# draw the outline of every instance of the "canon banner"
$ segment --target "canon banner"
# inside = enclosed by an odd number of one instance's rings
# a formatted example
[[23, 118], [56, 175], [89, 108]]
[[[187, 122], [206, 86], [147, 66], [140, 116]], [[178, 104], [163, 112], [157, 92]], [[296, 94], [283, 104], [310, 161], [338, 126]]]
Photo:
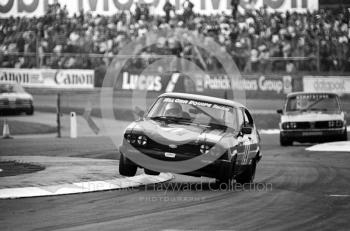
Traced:
[[[150, 9], [152, 14], [164, 15], [163, 7], [166, 0], [0, 0], [0, 17], [19, 16], [37, 17], [45, 14], [49, 4], [59, 2], [63, 7], [65, 4], [70, 15], [77, 14], [82, 10], [85, 12], [91, 12], [94, 14], [107, 15], [111, 15], [123, 10], [129, 10], [134, 11], [134, 2], [146, 3], [150, 5]], [[316, 0], [308, 1], [310, 0], [240, 0], [240, 10], [243, 11], [247, 9], [257, 9], [266, 5], [270, 11], [295, 11], [302, 12], [318, 10], [319, 6], [319, 2]], [[190, 0], [194, 5], [194, 12], [204, 14], [231, 13], [231, 0]], [[177, 12], [181, 13], [184, 0], [169, 0], [174, 5]]]
[[322, 76], [305, 76], [303, 79], [303, 84], [305, 93], [306, 92], [331, 92], [336, 93], [341, 95], [344, 94], [350, 94], [350, 77], [348, 76], [326, 76], [328, 77]]
[[23, 86], [28, 87], [56, 88], [82, 89], [88, 89], [94, 88], [94, 70], [64, 70], [42, 69], [0, 69], [0, 82], [5, 81], [12, 81], [21, 83]]

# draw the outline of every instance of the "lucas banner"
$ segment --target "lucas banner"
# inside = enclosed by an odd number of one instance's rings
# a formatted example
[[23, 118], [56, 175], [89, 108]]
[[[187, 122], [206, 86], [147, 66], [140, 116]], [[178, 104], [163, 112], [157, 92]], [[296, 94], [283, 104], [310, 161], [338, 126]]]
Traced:
[[227, 75], [212, 74], [208, 74], [204, 76], [194, 74], [191, 78], [187, 76], [177, 73], [149, 74], [143, 74], [141, 70], [130, 70], [122, 73], [122, 76], [117, 79], [117, 83], [116, 90], [131, 91], [137, 90], [142, 91], [159, 92], [159, 94], [165, 92], [181, 92], [203, 94], [216, 96], [223, 94], [231, 93], [235, 90], [244, 90], [246, 93], [248, 98], [263, 97], [261, 98], [282, 97], [294, 90], [292, 76], [288, 76], [270, 75], [266, 76], [252, 75], [243, 76], [241, 80], [237, 82], [232, 82]]
[[61, 89], [61, 88], [76, 89], [90, 89], [94, 88], [94, 70], [81, 70], [75, 69], [65, 70], [43, 69], [9, 69], [0, 69], [0, 82], [9, 81], [13, 82], [17, 82], [26, 87], [56, 88]]
[[[15, 16], [38, 17], [44, 15], [48, 8], [49, 4], [55, 3], [59, 3], [63, 6], [66, 5], [69, 15], [79, 14], [81, 10], [85, 12], [90, 12], [95, 15], [112, 15], [121, 11], [134, 11], [136, 2], [148, 4], [150, 9], [150, 14], [162, 15], [164, 14], [163, 7], [166, 0], [0, 0], [0, 18], [4, 17]], [[315, 0], [240, 0], [239, 10], [243, 11], [251, 9], [258, 9], [264, 6], [266, 6], [269, 11], [279, 11], [283, 12], [287, 11], [293, 11], [302, 12], [319, 10], [319, 1]], [[223, 12], [227, 14], [231, 13], [231, 0], [190, 0], [194, 5], [194, 12], [202, 14], [220, 14]], [[176, 12], [181, 14], [183, 11], [183, 4], [185, 0], [169, 0], [175, 8]]]

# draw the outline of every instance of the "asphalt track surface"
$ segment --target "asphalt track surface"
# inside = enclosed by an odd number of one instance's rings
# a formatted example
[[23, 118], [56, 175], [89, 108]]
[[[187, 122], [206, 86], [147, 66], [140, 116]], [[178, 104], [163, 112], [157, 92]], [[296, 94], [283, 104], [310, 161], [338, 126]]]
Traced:
[[[178, 175], [171, 182], [149, 187], [73, 195], [6, 200], [0, 200], [0, 230], [174, 230], [178, 229], [183, 230], [350, 230], [350, 153], [314, 152], [304, 151], [308, 144], [284, 148], [279, 147], [277, 135], [263, 135], [263, 158], [258, 168], [254, 185], [243, 188], [233, 186], [229, 189], [215, 185], [213, 180], [206, 178], [195, 178]], [[65, 139], [56, 142], [28, 139], [0, 140], [0, 155], [19, 155], [74, 156], [100, 158], [119, 158], [113, 145], [106, 137], [82, 138], [74, 141]]]

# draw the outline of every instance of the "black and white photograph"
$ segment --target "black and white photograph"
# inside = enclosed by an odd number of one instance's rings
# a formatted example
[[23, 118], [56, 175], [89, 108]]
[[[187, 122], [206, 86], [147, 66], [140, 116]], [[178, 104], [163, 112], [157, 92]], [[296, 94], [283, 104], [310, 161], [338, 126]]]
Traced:
[[350, 230], [350, 16], [350, 0], [0, 0], [0, 231], [107, 230], [220, 231]]

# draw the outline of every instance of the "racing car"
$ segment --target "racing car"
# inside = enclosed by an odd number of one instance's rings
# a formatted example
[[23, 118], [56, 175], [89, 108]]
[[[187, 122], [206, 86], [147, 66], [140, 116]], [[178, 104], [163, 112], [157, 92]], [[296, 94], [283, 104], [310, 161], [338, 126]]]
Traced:
[[[193, 176], [203, 176], [217, 179], [217, 182], [224, 182], [229, 183], [235, 180], [239, 183], [251, 183], [254, 179], [257, 165], [262, 157], [260, 149], [260, 137], [249, 110], [240, 103], [229, 100], [206, 96], [181, 93], [166, 93], [159, 96], [151, 107], [142, 117], [129, 125], [125, 131], [122, 143], [120, 147], [119, 173], [124, 176], [134, 176], [138, 168], [143, 168], [146, 174], [157, 175], [161, 172], [173, 172]], [[186, 167], [193, 167], [190, 169], [185, 167], [187, 161], [194, 161]], [[148, 158], [152, 158], [151, 164], [147, 162]]]
[[32, 95], [31, 95], [24, 90], [22, 86], [17, 83], [13, 82], [0, 82], [0, 113], [13, 112], [24, 112], [28, 115], [33, 115], [34, 111], [33, 99]]
[[281, 146], [288, 146], [293, 145], [294, 140], [302, 143], [307, 142], [334, 141], [334, 140], [341, 141], [347, 140], [347, 123], [345, 119], [345, 114], [342, 110], [338, 95], [333, 93], [319, 93], [295, 92], [287, 95], [287, 98], [283, 109], [276, 111], [281, 114], [280, 127], [280, 142]]

